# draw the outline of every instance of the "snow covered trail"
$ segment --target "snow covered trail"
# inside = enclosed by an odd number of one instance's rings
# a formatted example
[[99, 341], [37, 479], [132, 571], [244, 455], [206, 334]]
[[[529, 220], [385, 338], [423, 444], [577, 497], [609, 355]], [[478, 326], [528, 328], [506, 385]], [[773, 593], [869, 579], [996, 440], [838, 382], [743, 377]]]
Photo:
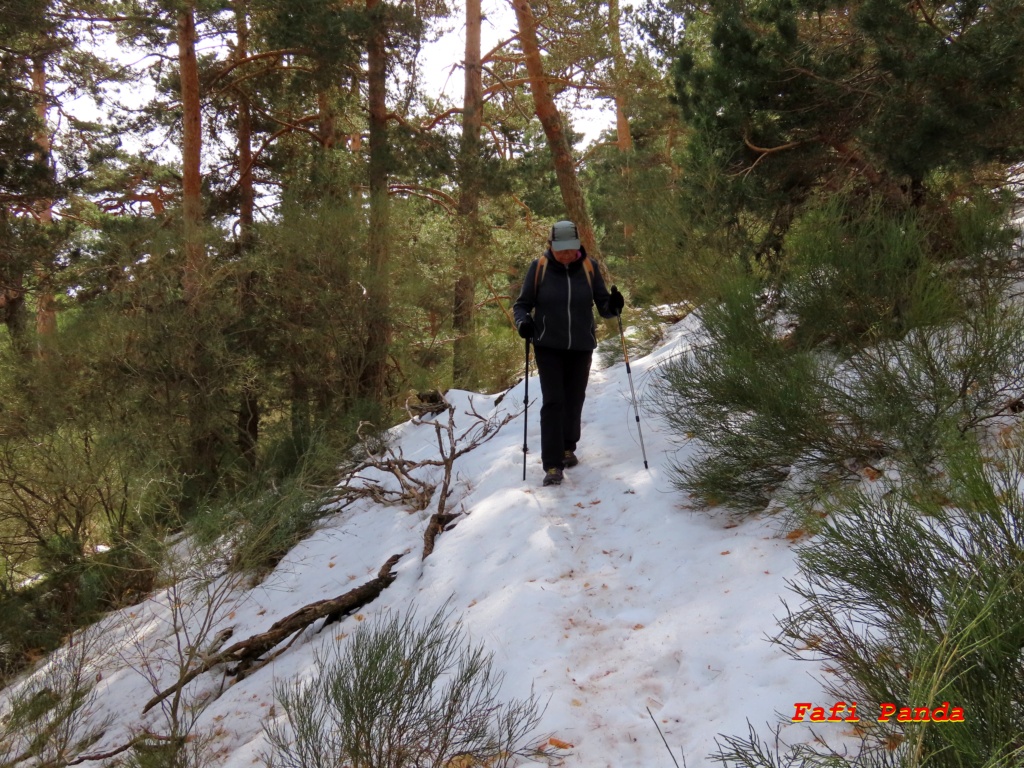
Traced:
[[[510, 422], [495, 438], [457, 460], [449, 511], [463, 513], [424, 563], [419, 561], [423, 530], [433, 508], [416, 513], [361, 501], [334, 517], [291, 552], [262, 584], [233, 594], [216, 626], [233, 628], [233, 642], [261, 631], [304, 604], [340, 594], [372, 577], [390, 555], [409, 550], [396, 567], [397, 580], [364, 611], [325, 628], [313, 627], [275, 660], [222, 692], [219, 669], [203, 675], [187, 689], [190, 696], [211, 698], [196, 727], [215, 735], [218, 766], [241, 768], [258, 764], [264, 740], [260, 726], [273, 710], [275, 682], [314, 676], [316, 653], [347, 638], [364, 621], [383, 611], [415, 609], [424, 619], [446, 603], [474, 640], [484, 644], [505, 676], [502, 696], [524, 698], [533, 691], [547, 706], [538, 736], [550, 735], [573, 746], [563, 765], [575, 768], [672, 766], [648, 710], [652, 712], [679, 762], [681, 751], [689, 768], [707, 765], [718, 734], [745, 735], [749, 719], [765, 736], [779, 714], [790, 718], [796, 701], [830, 704], [816, 679], [819, 665], [794, 661], [764, 639], [774, 633], [786, 580], [796, 575], [793, 551], [771, 519], [731, 521], [727, 516], [683, 510], [667, 469], [676, 449], [651, 416], [640, 411], [650, 471], [643, 469], [624, 364], [591, 373], [578, 466], [567, 471], [563, 486], [542, 488], [538, 449], [529, 454], [527, 481], [522, 482], [522, 415]], [[161, 730], [159, 707], [141, 719], [140, 710], [153, 691], [128, 663], [145, 645], [170, 641], [166, 600], [159, 595], [134, 612], [135, 645], [127, 645], [122, 629], [108, 635], [112, 652], [99, 661], [95, 717], [110, 716], [114, 721], [93, 751], [118, 745], [138, 725]], [[471, 401], [480, 414], [513, 412], [522, 405], [523, 383], [499, 398], [456, 392], [448, 393], [460, 420]], [[437, 456], [434, 429], [405, 423], [393, 431], [407, 459]], [[640, 392], [657, 362], [678, 351], [693, 326], [684, 321], [659, 350], [631, 365]], [[528, 443], [539, 449], [539, 399], [529, 408]], [[782, 734], [788, 742], [810, 738], [804, 725], [787, 725]], [[828, 725], [825, 735], [838, 737], [840, 725]], [[173, 669], [165, 668], [163, 685], [173, 682]], [[535, 377], [529, 392], [541, 391]]]

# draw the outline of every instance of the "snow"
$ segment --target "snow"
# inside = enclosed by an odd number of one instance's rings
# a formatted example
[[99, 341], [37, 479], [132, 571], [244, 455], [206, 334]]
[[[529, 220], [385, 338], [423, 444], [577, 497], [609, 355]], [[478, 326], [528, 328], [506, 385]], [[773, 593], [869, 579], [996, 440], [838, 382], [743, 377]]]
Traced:
[[[519, 413], [494, 438], [456, 460], [449, 511], [462, 513], [453, 528], [438, 537], [433, 555], [421, 563], [423, 530], [438, 501], [419, 513], [362, 499], [330, 517], [259, 585], [236, 584], [223, 577], [197, 595], [161, 593], [106, 620], [88, 676], [98, 678], [89, 721], [110, 723], [89, 752], [100, 753], [125, 743], [139, 727], [167, 731], [160, 706], [141, 714], [156, 685], [165, 688], [176, 679], [178, 659], [169, 606], [177, 596], [192, 610], [187, 624], [194, 636], [205, 620], [209, 636], [231, 626], [233, 643], [259, 632], [307, 603], [341, 594], [371, 578], [391, 555], [408, 551], [393, 568], [398, 578], [378, 599], [356, 614], [324, 628], [315, 624], [270, 663], [226, 688], [222, 667], [202, 674], [186, 690], [186, 697], [208, 704], [198, 715], [195, 731], [213, 736], [214, 765], [235, 768], [258, 765], [265, 743], [262, 726], [273, 711], [275, 684], [315, 674], [315, 659], [378, 613], [414, 609], [423, 618], [447, 604], [475, 642], [482, 642], [505, 677], [501, 698], [525, 698], [533, 691], [546, 706], [536, 741], [552, 737], [573, 745], [562, 765], [587, 768], [673, 765], [651, 716], [655, 718], [676, 759], [691, 768], [709, 765], [718, 734], [745, 736], [749, 720], [765, 738], [782, 718], [781, 737], [789, 745], [814, 738], [807, 725], [789, 723], [795, 701], [830, 707], [820, 662], [794, 660], [766, 639], [775, 633], [788, 580], [797, 577], [794, 548], [774, 515], [735, 520], [721, 510], [693, 511], [671, 483], [670, 466], [683, 460], [691, 448], [672, 439], [658, 421], [640, 409], [649, 470], [644, 469], [625, 366], [621, 363], [591, 373], [578, 466], [567, 471], [563, 486], [542, 488], [539, 458], [539, 398], [529, 404], [527, 481], [522, 480], [523, 415]], [[630, 361], [640, 400], [649, 396], [658, 364], [685, 349], [697, 336], [697, 320], [691, 317], [668, 330], [667, 341], [650, 355]], [[460, 434], [473, 423], [466, 410], [497, 418], [522, 410], [523, 382], [501, 397], [449, 392]], [[392, 443], [407, 459], [437, 458], [434, 427], [408, 423], [395, 428]], [[841, 740], [843, 724], [818, 724], [822, 736]], [[528, 387], [533, 399], [541, 390], [535, 376]]]

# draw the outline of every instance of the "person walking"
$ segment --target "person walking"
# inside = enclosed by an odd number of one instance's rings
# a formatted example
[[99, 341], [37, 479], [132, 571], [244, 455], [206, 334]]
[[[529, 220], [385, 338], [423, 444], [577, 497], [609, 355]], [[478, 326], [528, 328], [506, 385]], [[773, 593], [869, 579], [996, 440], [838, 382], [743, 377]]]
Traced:
[[530, 263], [520, 294], [513, 306], [514, 319], [519, 336], [533, 343], [542, 393], [541, 420], [541, 459], [544, 472], [543, 485], [556, 485], [562, 482], [564, 469], [576, 466], [579, 462], [576, 451], [581, 435], [581, 419], [593, 352], [597, 345], [594, 305], [602, 317], [613, 318], [620, 314], [626, 302], [614, 285], [609, 293], [599, 270], [580, 242], [576, 225], [571, 221], [559, 221], [552, 226], [544, 255]]

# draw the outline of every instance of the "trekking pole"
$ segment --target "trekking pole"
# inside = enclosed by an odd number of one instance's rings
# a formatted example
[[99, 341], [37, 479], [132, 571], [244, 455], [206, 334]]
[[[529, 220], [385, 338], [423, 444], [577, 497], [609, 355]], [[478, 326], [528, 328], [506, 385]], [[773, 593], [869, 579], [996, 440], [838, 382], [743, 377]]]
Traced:
[[632, 378], [630, 365], [621, 317], [621, 313], [617, 310], [616, 312], [627, 374], [629, 380], [635, 415], [645, 469], [649, 469], [648, 463], [644, 446], [636, 396]]
[[524, 403], [524, 430], [523, 453], [523, 481], [526, 480], [527, 450], [528, 406], [529, 361], [530, 339], [526, 337], [525, 342], [525, 359], [524, 380], [525, 384]]

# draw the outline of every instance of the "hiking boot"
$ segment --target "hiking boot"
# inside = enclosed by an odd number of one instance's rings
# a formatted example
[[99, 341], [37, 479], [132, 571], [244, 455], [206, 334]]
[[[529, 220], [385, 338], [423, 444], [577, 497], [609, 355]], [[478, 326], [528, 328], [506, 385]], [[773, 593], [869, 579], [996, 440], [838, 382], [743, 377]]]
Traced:
[[579, 461], [573, 450], [565, 450], [564, 455], [563, 463], [565, 468], [570, 468], [578, 465]]
[[546, 470], [543, 482], [543, 486], [558, 485], [563, 481], [563, 472], [561, 468], [554, 467]]

